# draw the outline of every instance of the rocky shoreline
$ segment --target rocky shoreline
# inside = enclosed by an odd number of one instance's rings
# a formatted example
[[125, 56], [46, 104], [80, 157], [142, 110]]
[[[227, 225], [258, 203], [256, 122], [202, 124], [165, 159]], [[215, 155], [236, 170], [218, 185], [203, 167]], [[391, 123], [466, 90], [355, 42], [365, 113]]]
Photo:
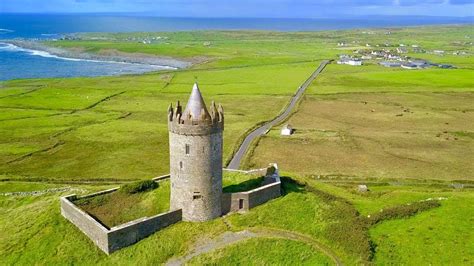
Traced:
[[153, 56], [153, 55], [138, 53], [126, 53], [115, 50], [109, 50], [96, 54], [89, 53], [79, 50], [61, 48], [49, 46], [40, 41], [24, 40], [1, 40], [1, 42], [6, 43], [25, 49], [44, 52], [59, 57], [84, 60], [92, 60], [110, 62], [115, 62], [139, 64], [167, 67], [174, 69], [186, 68], [191, 66], [192, 62], [177, 59], [169, 57]]

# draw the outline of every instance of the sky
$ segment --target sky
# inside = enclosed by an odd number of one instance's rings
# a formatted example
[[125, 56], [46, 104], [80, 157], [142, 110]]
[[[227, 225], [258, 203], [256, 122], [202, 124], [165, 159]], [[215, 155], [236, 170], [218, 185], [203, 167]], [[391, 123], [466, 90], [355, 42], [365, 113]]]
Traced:
[[424, 16], [444, 16], [457, 17], [474, 16], [474, 0], [0, 0], [0, 13], [105, 13], [138, 13], [166, 17], [248, 17], [271, 18], [339, 18], [340, 16], [393, 15]]

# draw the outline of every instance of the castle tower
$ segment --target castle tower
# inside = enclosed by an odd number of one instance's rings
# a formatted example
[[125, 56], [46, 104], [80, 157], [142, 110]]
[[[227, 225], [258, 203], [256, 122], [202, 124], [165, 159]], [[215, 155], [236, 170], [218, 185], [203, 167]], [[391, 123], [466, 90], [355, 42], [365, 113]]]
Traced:
[[171, 197], [170, 210], [182, 209], [183, 221], [204, 221], [213, 219], [221, 215], [222, 185], [222, 154], [224, 119], [222, 106], [217, 107], [212, 101], [210, 108], [210, 113], [207, 109], [197, 84], [195, 83], [184, 112], [179, 102], [174, 110], [171, 104], [168, 110], [168, 118], [170, 153]]

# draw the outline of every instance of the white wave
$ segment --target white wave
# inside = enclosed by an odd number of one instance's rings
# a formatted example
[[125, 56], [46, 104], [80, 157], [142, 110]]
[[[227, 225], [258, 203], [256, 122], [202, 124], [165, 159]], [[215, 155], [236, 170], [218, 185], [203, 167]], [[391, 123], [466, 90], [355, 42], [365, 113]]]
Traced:
[[13, 30], [12, 30], [0, 28], [0, 33], [10, 33], [15, 31]]
[[57, 56], [52, 54], [45, 51], [36, 50], [24, 48], [14, 45], [10, 43], [4, 43], [0, 42], [0, 51], [3, 50], [14, 52], [24, 52], [34, 56], [38, 56], [42, 57], [51, 58], [68, 61], [85, 62], [103, 63], [118, 64], [137, 65], [144, 66], [148, 66], [157, 69], [170, 69], [175, 70], [175, 67], [158, 65], [147, 64], [131, 63], [127, 62], [109, 61], [102, 60], [84, 59], [64, 57]]

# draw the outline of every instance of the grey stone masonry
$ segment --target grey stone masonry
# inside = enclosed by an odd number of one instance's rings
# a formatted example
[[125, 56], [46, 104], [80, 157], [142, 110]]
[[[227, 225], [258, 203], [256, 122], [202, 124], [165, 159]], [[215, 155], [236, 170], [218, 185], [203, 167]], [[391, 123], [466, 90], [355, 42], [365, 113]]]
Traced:
[[108, 254], [137, 242], [159, 230], [174, 223], [181, 221], [181, 210], [176, 210], [163, 213], [150, 217], [144, 217], [115, 227], [109, 228], [102, 224], [87, 213], [74, 204], [73, 201], [78, 199], [96, 196], [116, 191], [116, 188], [80, 197], [74, 195], [66, 196], [60, 198], [61, 208], [61, 214], [76, 226], [93, 241], [95, 245], [99, 247], [103, 251]]
[[94, 242], [95, 245], [108, 254], [109, 254], [108, 242], [108, 238], [107, 234], [109, 229], [97, 221], [92, 217], [84, 211], [79, 208], [73, 204], [73, 200], [77, 199], [76, 195], [69, 195], [71, 196], [62, 197], [60, 198], [61, 210], [61, 214], [67, 219], [75, 225]]
[[171, 105], [168, 111], [169, 140], [170, 150], [170, 165], [171, 187], [170, 206], [171, 210], [182, 209], [183, 221], [206, 221], [219, 217], [222, 212], [222, 158], [224, 119], [222, 106], [217, 107], [213, 102], [208, 111], [197, 84], [194, 85], [184, 112], [179, 102], [174, 110]]
[[[244, 192], [228, 193], [224, 193], [222, 197], [222, 213], [225, 214], [229, 212], [245, 212], [249, 210], [270, 200], [277, 198], [281, 196], [281, 182], [277, 169], [276, 172], [269, 174], [268, 171], [261, 186], [252, 190]], [[276, 163], [272, 167], [277, 168]]]

